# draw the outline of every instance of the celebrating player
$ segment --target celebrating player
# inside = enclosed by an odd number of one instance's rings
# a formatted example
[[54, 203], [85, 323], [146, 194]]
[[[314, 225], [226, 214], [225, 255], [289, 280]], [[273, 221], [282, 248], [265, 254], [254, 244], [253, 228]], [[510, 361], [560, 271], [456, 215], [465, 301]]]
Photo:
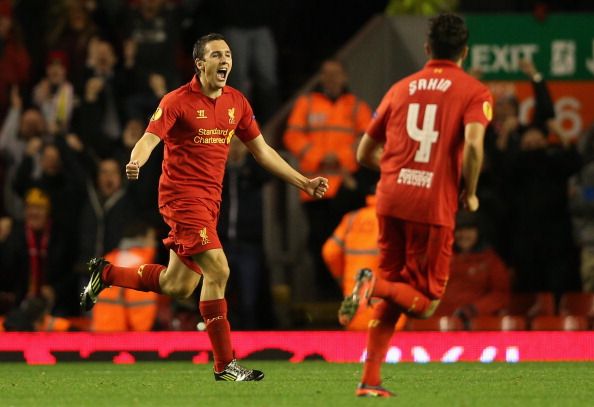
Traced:
[[259, 381], [265, 376], [262, 372], [241, 367], [234, 359], [224, 294], [229, 272], [228, 263], [217, 235], [216, 227], [221, 197], [222, 182], [231, 138], [236, 136], [244, 143], [261, 166], [315, 198], [321, 198], [328, 189], [328, 180], [322, 177], [308, 179], [292, 168], [265, 141], [261, 134], [248, 101], [240, 92], [225, 85], [232, 67], [232, 53], [223, 36], [219, 34], [207, 34], [194, 43], [193, 54], [196, 74], [190, 82], [164, 96], [152, 117], [144, 135], [135, 145], [125, 171], [129, 180], [138, 179], [141, 167], [147, 162], [152, 151], [161, 140], [166, 144], [159, 187], [159, 210], [171, 230], [164, 243], [170, 250], [169, 266], [146, 264], [137, 269], [117, 267], [100, 258], [89, 261], [90, 280], [81, 296], [81, 306], [85, 311], [92, 308], [100, 292], [107, 286], [117, 286], [155, 292], [183, 298], [189, 297], [203, 278], [199, 307], [212, 345], [214, 357], [214, 376], [216, 380], [239, 381]]
[[356, 391], [357, 396], [389, 397], [394, 394], [381, 386], [380, 368], [394, 330], [394, 326], [401, 312], [420, 319], [431, 316], [444, 292], [448, 278], [453, 239], [453, 231], [459, 195], [458, 187], [461, 175], [466, 183], [462, 202], [471, 211], [477, 211], [479, 204], [476, 192], [483, 155], [483, 140], [486, 126], [492, 117], [492, 98], [487, 88], [462, 70], [461, 65], [467, 54], [468, 31], [463, 20], [454, 14], [443, 14], [431, 19], [425, 50], [430, 59], [423, 69], [393, 85], [381, 101], [375, 117], [358, 146], [357, 157], [362, 165], [380, 170], [381, 175], [377, 190], [377, 213], [380, 230], [378, 241], [380, 252], [379, 279], [364, 269], [358, 273], [354, 292], [345, 298], [338, 313], [341, 324], [347, 325], [358, 309], [368, 304], [370, 296], [385, 299], [377, 304], [368, 327], [367, 352], [362, 379]]

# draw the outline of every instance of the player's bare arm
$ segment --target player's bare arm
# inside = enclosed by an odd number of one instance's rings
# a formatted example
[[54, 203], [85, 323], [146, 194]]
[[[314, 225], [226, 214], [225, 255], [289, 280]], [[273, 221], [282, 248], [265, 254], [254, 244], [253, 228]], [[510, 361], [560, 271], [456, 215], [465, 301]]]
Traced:
[[465, 126], [465, 141], [463, 153], [463, 160], [462, 171], [465, 182], [465, 190], [464, 203], [469, 211], [476, 211], [479, 206], [479, 201], [476, 195], [477, 187], [483, 159], [484, 151], [483, 147], [485, 130], [485, 126], [479, 123], [470, 123]]
[[328, 180], [323, 177], [318, 177], [310, 179], [301, 174], [288, 164], [273, 148], [268, 145], [261, 134], [258, 137], [246, 143], [246, 146], [259, 164], [268, 171], [289, 183], [304, 191], [313, 197], [322, 198], [328, 189]]
[[362, 137], [357, 149], [357, 161], [362, 165], [370, 169], [378, 171], [380, 170], [380, 161], [381, 153], [383, 149], [382, 145], [378, 143], [367, 134], [364, 134]]
[[153, 150], [160, 142], [160, 138], [154, 134], [146, 132], [136, 143], [131, 153], [130, 161], [126, 166], [126, 175], [129, 180], [134, 180], [138, 179], [140, 169], [148, 160]]

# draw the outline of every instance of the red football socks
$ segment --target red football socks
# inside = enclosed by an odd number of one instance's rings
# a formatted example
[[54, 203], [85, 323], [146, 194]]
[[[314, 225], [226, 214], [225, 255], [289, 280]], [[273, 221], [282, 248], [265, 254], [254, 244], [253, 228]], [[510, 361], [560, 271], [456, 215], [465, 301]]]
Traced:
[[225, 299], [200, 301], [199, 306], [200, 312], [206, 325], [206, 329], [213, 349], [214, 361], [214, 368], [216, 372], [222, 372], [228, 364], [233, 360], [233, 351], [231, 341], [230, 325], [227, 319], [227, 303]]
[[383, 298], [396, 304], [406, 311], [415, 314], [421, 314], [425, 312], [431, 303], [430, 299], [406, 283], [392, 282], [378, 278], [376, 279], [372, 295], [374, 297]]
[[112, 286], [110, 285], [134, 289], [140, 291], [151, 291], [157, 293], [161, 293], [159, 281], [159, 276], [166, 268], [165, 266], [156, 264], [146, 264], [142, 265], [138, 268], [132, 268], [116, 266], [109, 264], [104, 269], [102, 273], [103, 282], [107, 285]]
[[385, 358], [390, 340], [395, 330], [395, 324], [401, 312], [400, 308], [394, 304], [391, 304], [387, 301], [383, 301], [376, 305], [374, 310], [373, 317], [370, 321], [368, 326], [367, 347], [367, 353], [361, 382], [373, 386], [377, 386], [381, 384], [381, 378], [380, 374], [381, 366]]

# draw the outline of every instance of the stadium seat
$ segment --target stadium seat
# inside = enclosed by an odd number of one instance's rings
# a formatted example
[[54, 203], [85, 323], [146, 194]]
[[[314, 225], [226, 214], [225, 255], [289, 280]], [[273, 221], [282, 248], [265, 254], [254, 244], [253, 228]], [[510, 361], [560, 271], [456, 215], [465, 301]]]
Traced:
[[410, 331], [439, 331], [443, 332], [448, 331], [458, 331], [464, 329], [462, 322], [458, 317], [452, 316], [440, 316], [436, 317], [431, 317], [427, 319], [420, 319], [408, 318], [406, 329]]
[[523, 316], [506, 315], [504, 316], [480, 316], [473, 318], [470, 322], [470, 329], [474, 331], [511, 331], [526, 330], [527, 327], [526, 320]]
[[559, 315], [573, 315], [582, 316], [590, 318], [594, 318], [594, 293], [578, 292], [569, 292], [562, 295], [559, 306]]
[[509, 305], [505, 311], [504, 315], [511, 315], [524, 316], [530, 318], [542, 315], [555, 315], [555, 302], [553, 293], [549, 292], [540, 292], [538, 293], [512, 293], [510, 299]]
[[537, 331], [545, 331], [558, 330], [569, 331], [588, 330], [589, 326], [587, 318], [583, 316], [567, 315], [562, 316], [541, 316], [534, 318], [531, 322], [531, 329]]

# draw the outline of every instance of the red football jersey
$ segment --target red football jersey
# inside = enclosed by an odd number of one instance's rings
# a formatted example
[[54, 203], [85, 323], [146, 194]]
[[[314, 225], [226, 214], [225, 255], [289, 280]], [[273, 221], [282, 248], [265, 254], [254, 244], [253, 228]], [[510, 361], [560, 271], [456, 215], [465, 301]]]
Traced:
[[159, 185], [159, 207], [175, 199], [204, 198], [218, 202], [221, 198], [222, 184], [231, 137], [238, 136], [244, 143], [259, 136], [260, 131], [249, 103], [242, 93], [228, 86], [223, 87], [221, 96], [211, 99], [202, 93], [200, 83], [195, 75], [192, 81], [165, 95], [151, 119], [146, 131], [154, 134], [161, 138], [165, 145], [162, 173]]
[[458, 205], [464, 138], [464, 126], [469, 123], [477, 122], [486, 126], [492, 117], [492, 97], [487, 87], [466, 73], [453, 62], [445, 60], [431, 60], [418, 72], [397, 82], [383, 98], [366, 133], [379, 143], [384, 143], [384, 151], [380, 162], [381, 176], [377, 190], [377, 210], [379, 214], [417, 222], [454, 227], [455, 215]]

